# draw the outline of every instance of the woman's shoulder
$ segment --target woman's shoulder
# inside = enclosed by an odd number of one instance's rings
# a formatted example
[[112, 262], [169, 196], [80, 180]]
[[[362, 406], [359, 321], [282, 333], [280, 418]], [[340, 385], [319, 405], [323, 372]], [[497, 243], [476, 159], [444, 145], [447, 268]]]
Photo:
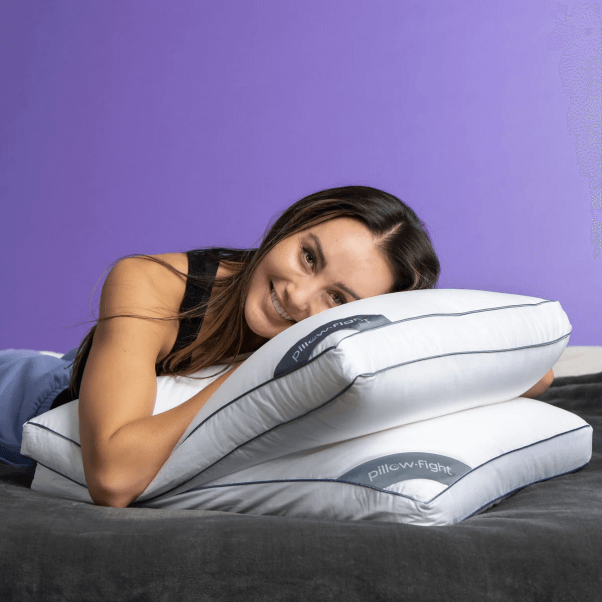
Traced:
[[136, 280], [148, 287], [150, 298], [167, 308], [173, 313], [178, 311], [186, 290], [189, 270], [189, 261], [186, 253], [165, 253], [161, 254], [149, 254], [143, 257], [138, 256], [128, 257], [125, 261], [129, 262], [129, 268], [123, 277], [127, 280]]

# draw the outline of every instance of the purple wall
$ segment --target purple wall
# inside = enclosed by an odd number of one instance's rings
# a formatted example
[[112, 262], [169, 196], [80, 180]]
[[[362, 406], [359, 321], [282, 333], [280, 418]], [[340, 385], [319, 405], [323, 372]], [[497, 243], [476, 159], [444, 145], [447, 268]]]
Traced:
[[232, 1], [171, 0], [103, 2], [24, 0], [0, 6], [0, 250], [0, 348], [22, 348], [65, 352], [78, 345], [92, 324], [73, 325], [96, 316], [104, 270], [116, 259], [126, 254], [180, 252], [206, 245], [245, 247], [255, 245], [273, 215], [307, 194], [329, 187], [358, 184], [385, 189], [408, 203], [427, 224], [443, 267], [439, 287], [488, 290], [560, 300], [573, 326], [570, 345], [602, 345], [601, 171], [602, 2], [442, 0], [248, 0]]

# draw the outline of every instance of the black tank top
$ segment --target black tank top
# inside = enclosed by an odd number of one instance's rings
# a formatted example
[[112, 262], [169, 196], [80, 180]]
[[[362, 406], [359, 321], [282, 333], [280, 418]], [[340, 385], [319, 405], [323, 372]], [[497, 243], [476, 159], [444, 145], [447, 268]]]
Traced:
[[[198, 249], [187, 251], [189, 265], [187, 274], [200, 275], [204, 273], [211, 275], [213, 281], [216, 275], [221, 256], [229, 255], [233, 251], [238, 252], [242, 250], [223, 248], [211, 248], [210, 250]], [[203, 316], [196, 318], [186, 318], [181, 320], [176, 341], [170, 353], [181, 349], [196, 339], [201, 328], [203, 320]], [[184, 297], [180, 307], [180, 311], [187, 310], [199, 305], [209, 298], [213, 286], [212, 282], [208, 287], [197, 286], [188, 278], [186, 284]], [[72, 396], [67, 388], [56, 397], [50, 409], [54, 409], [77, 398]], [[157, 376], [161, 376], [162, 372], [158, 364], [155, 369]], [[84, 360], [84, 366], [87, 359], [87, 356]], [[189, 364], [189, 359], [185, 366]]]

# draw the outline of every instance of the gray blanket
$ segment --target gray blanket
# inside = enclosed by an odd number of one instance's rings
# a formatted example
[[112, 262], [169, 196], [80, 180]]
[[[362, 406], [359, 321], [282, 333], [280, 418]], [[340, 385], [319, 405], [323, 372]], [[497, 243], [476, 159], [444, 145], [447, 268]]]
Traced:
[[602, 601], [602, 372], [583, 376], [556, 378], [551, 388], [538, 399], [576, 413], [594, 427], [593, 456], [590, 464], [577, 472], [526, 487], [484, 513], [449, 527], [426, 527], [390, 523], [305, 520], [266, 516], [247, 516], [216, 512], [99, 507], [49, 496], [29, 489], [32, 474], [4, 474], [0, 479], [0, 597], [1, 601], [50, 600], [79, 602], [86, 600], [271, 601], [312, 600], [444, 602], [497, 601]]

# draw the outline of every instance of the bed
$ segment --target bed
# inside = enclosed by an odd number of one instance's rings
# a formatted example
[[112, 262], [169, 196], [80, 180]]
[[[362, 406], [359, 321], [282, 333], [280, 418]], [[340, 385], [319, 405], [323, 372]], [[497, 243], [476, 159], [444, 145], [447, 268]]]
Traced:
[[29, 489], [33, 476], [5, 466], [1, 474], [0, 599], [4, 601], [39, 600], [227, 600], [397, 600], [419, 601], [522, 600], [602, 600], [602, 386], [602, 347], [568, 347], [554, 367], [555, 379], [550, 389], [538, 399], [579, 415], [594, 428], [592, 462], [576, 472], [523, 488], [487, 511], [454, 525], [435, 527], [368, 521], [351, 522], [243, 515], [214, 511], [102, 507], [55, 497]]

